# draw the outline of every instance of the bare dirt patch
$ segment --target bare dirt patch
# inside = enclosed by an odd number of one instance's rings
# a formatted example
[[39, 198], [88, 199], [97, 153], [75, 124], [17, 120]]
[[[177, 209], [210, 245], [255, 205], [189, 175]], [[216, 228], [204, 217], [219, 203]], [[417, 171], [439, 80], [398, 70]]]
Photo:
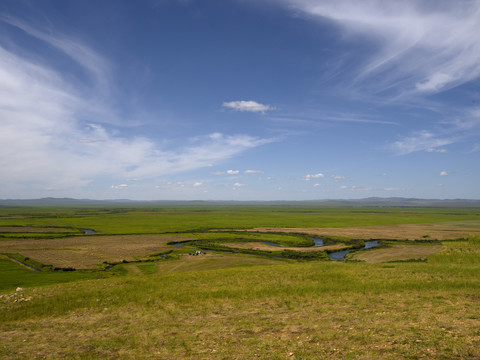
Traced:
[[308, 234], [314, 236], [326, 236], [341, 237], [366, 240], [371, 239], [413, 240], [425, 239], [430, 240], [445, 240], [463, 238], [480, 233], [480, 221], [464, 221], [462, 222], [436, 223], [430, 224], [409, 224], [381, 226], [367, 226], [334, 228], [255, 228], [246, 231], [264, 232], [299, 233]]
[[39, 240], [12, 240], [0, 242], [0, 253], [19, 253], [44, 264], [49, 264], [59, 267], [73, 267], [79, 269], [91, 269], [96, 268], [96, 265], [105, 261], [112, 262], [119, 262], [123, 260], [132, 261], [135, 257], [153, 253], [173, 249], [167, 243], [173, 241], [181, 241], [192, 240], [192, 238], [178, 235], [137, 235], [133, 236], [83, 236], [59, 239]]
[[384, 248], [356, 253], [353, 257], [354, 260], [362, 260], [370, 263], [374, 263], [403, 260], [425, 259], [432, 254], [439, 251], [442, 247], [441, 245], [395, 245], [388, 248]]
[[247, 242], [245, 243], [226, 243], [222, 244], [223, 246], [240, 249], [246, 249], [268, 251], [274, 251], [291, 250], [301, 252], [309, 252], [330, 250], [334, 250], [344, 248], [347, 246], [344, 244], [337, 244], [324, 246], [310, 247], [283, 247], [273, 246], [259, 242]]

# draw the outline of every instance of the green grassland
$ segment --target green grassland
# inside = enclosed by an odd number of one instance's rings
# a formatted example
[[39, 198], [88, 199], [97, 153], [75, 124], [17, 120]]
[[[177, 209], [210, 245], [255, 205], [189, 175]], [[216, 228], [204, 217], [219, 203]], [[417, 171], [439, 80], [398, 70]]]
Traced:
[[468, 220], [480, 220], [478, 209], [472, 208], [328, 208], [259, 206], [255, 207], [239, 205], [235, 207], [229, 206], [178, 207], [158, 208], [31, 208], [0, 208], [0, 226], [62, 227], [76, 229], [93, 229], [102, 234], [126, 234], [184, 232], [211, 229], [236, 229], [260, 227], [335, 227], [450, 222]]
[[0, 290], [10, 290], [19, 287], [33, 287], [52, 284], [86, 279], [106, 277], [104, 274], [97, 272], [82, 272], [78, 271], [72, 272], [56, 271], [42, 272], [38, 272], [30, 270], [26, 267], [12, 261], [5, 255], [0, 255]]
[[[220, 253], [195, 256], [186, 255], [194, 249], [187, 246], [158, 254], [145, 254], [141, 262], [120, 263], [108, 271], [34, 271], [0, 256], [0, 358], [6, 359], [480, 359], [480, 235], [467, 238], [433, 243], [442, 249], [422, 261], [371, 263], [358, 261], [290, 260], [242, 254]], [[432, 223], [475, 224], [480, 219], [480, 210], [472, 208], [336, 208], [248, 206], [230, 207], [128, 208], [0, 208], [0, 227], [29, 227], [28, 234], [34, 233], [33, 227], [55, 227], [72, 229], [71, 237], [80, 229], [94, 229], [98, 235], [180, 233], [201, 242], [216, 243], [246, 241], [270, 241], [286, 246], [309, 246], [312, 238], [295, 234], [270, 234], [209, 231], [213, 229], [245, 229], [257, 227], [330, 227]], [[16, 292], [17, 285], [25, 289]], [[413, 246], [431, 246], [424, 243]]]

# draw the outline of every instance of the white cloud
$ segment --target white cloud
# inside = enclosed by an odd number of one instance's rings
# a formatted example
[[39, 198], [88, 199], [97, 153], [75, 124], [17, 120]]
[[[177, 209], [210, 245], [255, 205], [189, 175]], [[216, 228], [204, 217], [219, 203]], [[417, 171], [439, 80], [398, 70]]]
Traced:
[[236, 188], [240, 187], [244, 187], [245, 185], [245, 184], [237, 182], [232, 185]]
[[424, 130], [415, 133], [410, 136], [397, 141], [390, 145], [390, 147], [396, 154], [403, 155], [419, 151], [427, 151], [430, 149], [437, 149], [435, 148], [455, 143], [458, 137], [454, 136], [442, 138], [433, 133], [429, 131]]
[[112, 184], [111, 189], [124, 189], [128, 188], [128, 184], [121, 184], [119, 185], [113, 185]]
[[441, 171], [439, 174], [439, 176], [448, 176], [450, 173], [446, 171]]
[[[245, 151], [275, 141], [242, 134], [228, 135], [217, 133], [185, 140], [186, 145], [172, 149], [167, 149], [147, 137], [122, 137], [116, 129], [110, 130], [101, 122], [114, 117], [114, 111], [105, 105], [99, 107], [96, 96], [108, 86], [94, 84], [89, 88], [90, 92], [84, 91], [84, 86], [71, 81], [71, 75], [49, 67], [46, 59], [39, 59], [38, 54], [31, 56], [23, 49], [20, 55], [0, 46], [0, 167], [0, 180], [4, 196], [20, 194], [25, 197], [38, 197], [47, 189], [57, 189], [63, 191], [82, 188], [96, 180], [103, 181], [107, 178], [127, 178], [146, 179], [211, 166]], [[39, 33], [25, 25], [20, 25], [27, 33], [52, 45], [62, 53], [76, 59], [79, 66], [94, 78], [98, 72], [108, 73], [107, 63], [91, 49], [63, 36], [57, 38]], [[105, 75], [100, 81], [109, 81]]]
[[204, 184], [201, 182], [195, 182], [193, 185], [193, 187], [200, 187]]
[[[103, 92], [107, 90], [111, 75], [109, 63], [105, 58], [78, 40], [71, 38], [59, 33], [55, 32], [50, 28], [45, 32], [32, 27], [26, 23], [19, 19], [7, 16], [0, 16], [0, 20], [20, 29], [29, 35], [45, 42], [52, 46], [78, 64], [83, 71], [88, 77], [91, 82], [95, 84], [98, 90]], [[99, 96], [98, 91], [94, 96]]]
[[310, 181], [312, 179], [324, 178], [325, 176], [325, 175], [321, 173], [316, 173], [318, 174], [308, 174], [301, 179], [305, 181]]
[[224, 107], [229, 108], [235, 111], [248, 112], [256, 112], [265, 113], [265, 112], [270, 110], [274, 110], [274, 108], [267, 105], [261, 104], [255, 101], [233, 101], [229, 102], [225, 102], [221, 105]]
[[395, 89], [396, 95], [422, 93], [430, 93], [443, 91], [480, 77], [480, 44], [477, 37], [480, 32], [480, 1], [459, 1], [439, 0], [432, 2], [424, 0], [408, 0], [398, 1], [368, 0], [363, 1], [351, 0], [276, 0], [293, 7], [298, 15], [298, 10], [311, 16], [316, 16], [320, 19], [328, 18], [342, 25], [346, 33], [355, 36], [362, 35], [370, 38], [377, 47], [377, 51], [372, 51], [372, 57], [365, 63], [361, 63], [357, 78], [352, 81], [359, 86], [365, 79], [376, 79], [374, 91]]
[[346, 176], [336, 175], [332, 175], [332, 178], [336, 180], [336, 181], [348, 179], [347, 178]]
[[265, 172], [258, 170], [246, 170], [245, 169], [244, 174], [262, 174]]
[[225, 171], [216, 171], [211, 174], [218, 175], [236, 175], [240, 173], [240, 171], [238, 170], [229, 170]]

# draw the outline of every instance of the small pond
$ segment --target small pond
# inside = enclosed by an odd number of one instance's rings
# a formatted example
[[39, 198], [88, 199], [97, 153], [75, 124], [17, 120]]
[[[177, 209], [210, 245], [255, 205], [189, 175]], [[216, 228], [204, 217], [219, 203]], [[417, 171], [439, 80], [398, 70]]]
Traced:
[[313, 238], [314, 244], [315, 247], [324, 246], [324, 242], [323, 239], [317, 238]]
[[368, 248], [378, 247], [380, 245], [378, 241], [376, 240], [372, 240], [374, 241], [365, 241], [365, 244], [364, 249], [370, 249]]
[[176, 247], [181, 247], [183, 243], [181, 242], [177, 242], [175, 243], [168, 243], [168, 245]]
[[84, 233], [85, 234], [91, 234], [96, 233], [96, 231], [91, 229], [81, 229]]
[[341, 251], [340, 251], [329, 253], [328, 254], [330, 260], [343, 260], [345, 257], [349, 252], [349, 250], [343, 250]]
[[262, 242], [262, 243], [270, 246], [280, 247], [281, 245], [278, 244], [273, 242], [263, 241]]

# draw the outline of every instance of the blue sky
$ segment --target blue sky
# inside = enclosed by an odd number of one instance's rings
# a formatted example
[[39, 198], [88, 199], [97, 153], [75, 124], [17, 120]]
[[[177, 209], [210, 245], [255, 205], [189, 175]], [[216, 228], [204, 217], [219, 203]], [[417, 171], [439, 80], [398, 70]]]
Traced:
[[480, 198], [480, 0], [361, 1], [345, 0], [149, 0], [142, 1], [2, 0], [0, 10], [0, 198], [69, 197], [103, 199], [307, 200], [314, 199], [348, 199], [369, 197]]

